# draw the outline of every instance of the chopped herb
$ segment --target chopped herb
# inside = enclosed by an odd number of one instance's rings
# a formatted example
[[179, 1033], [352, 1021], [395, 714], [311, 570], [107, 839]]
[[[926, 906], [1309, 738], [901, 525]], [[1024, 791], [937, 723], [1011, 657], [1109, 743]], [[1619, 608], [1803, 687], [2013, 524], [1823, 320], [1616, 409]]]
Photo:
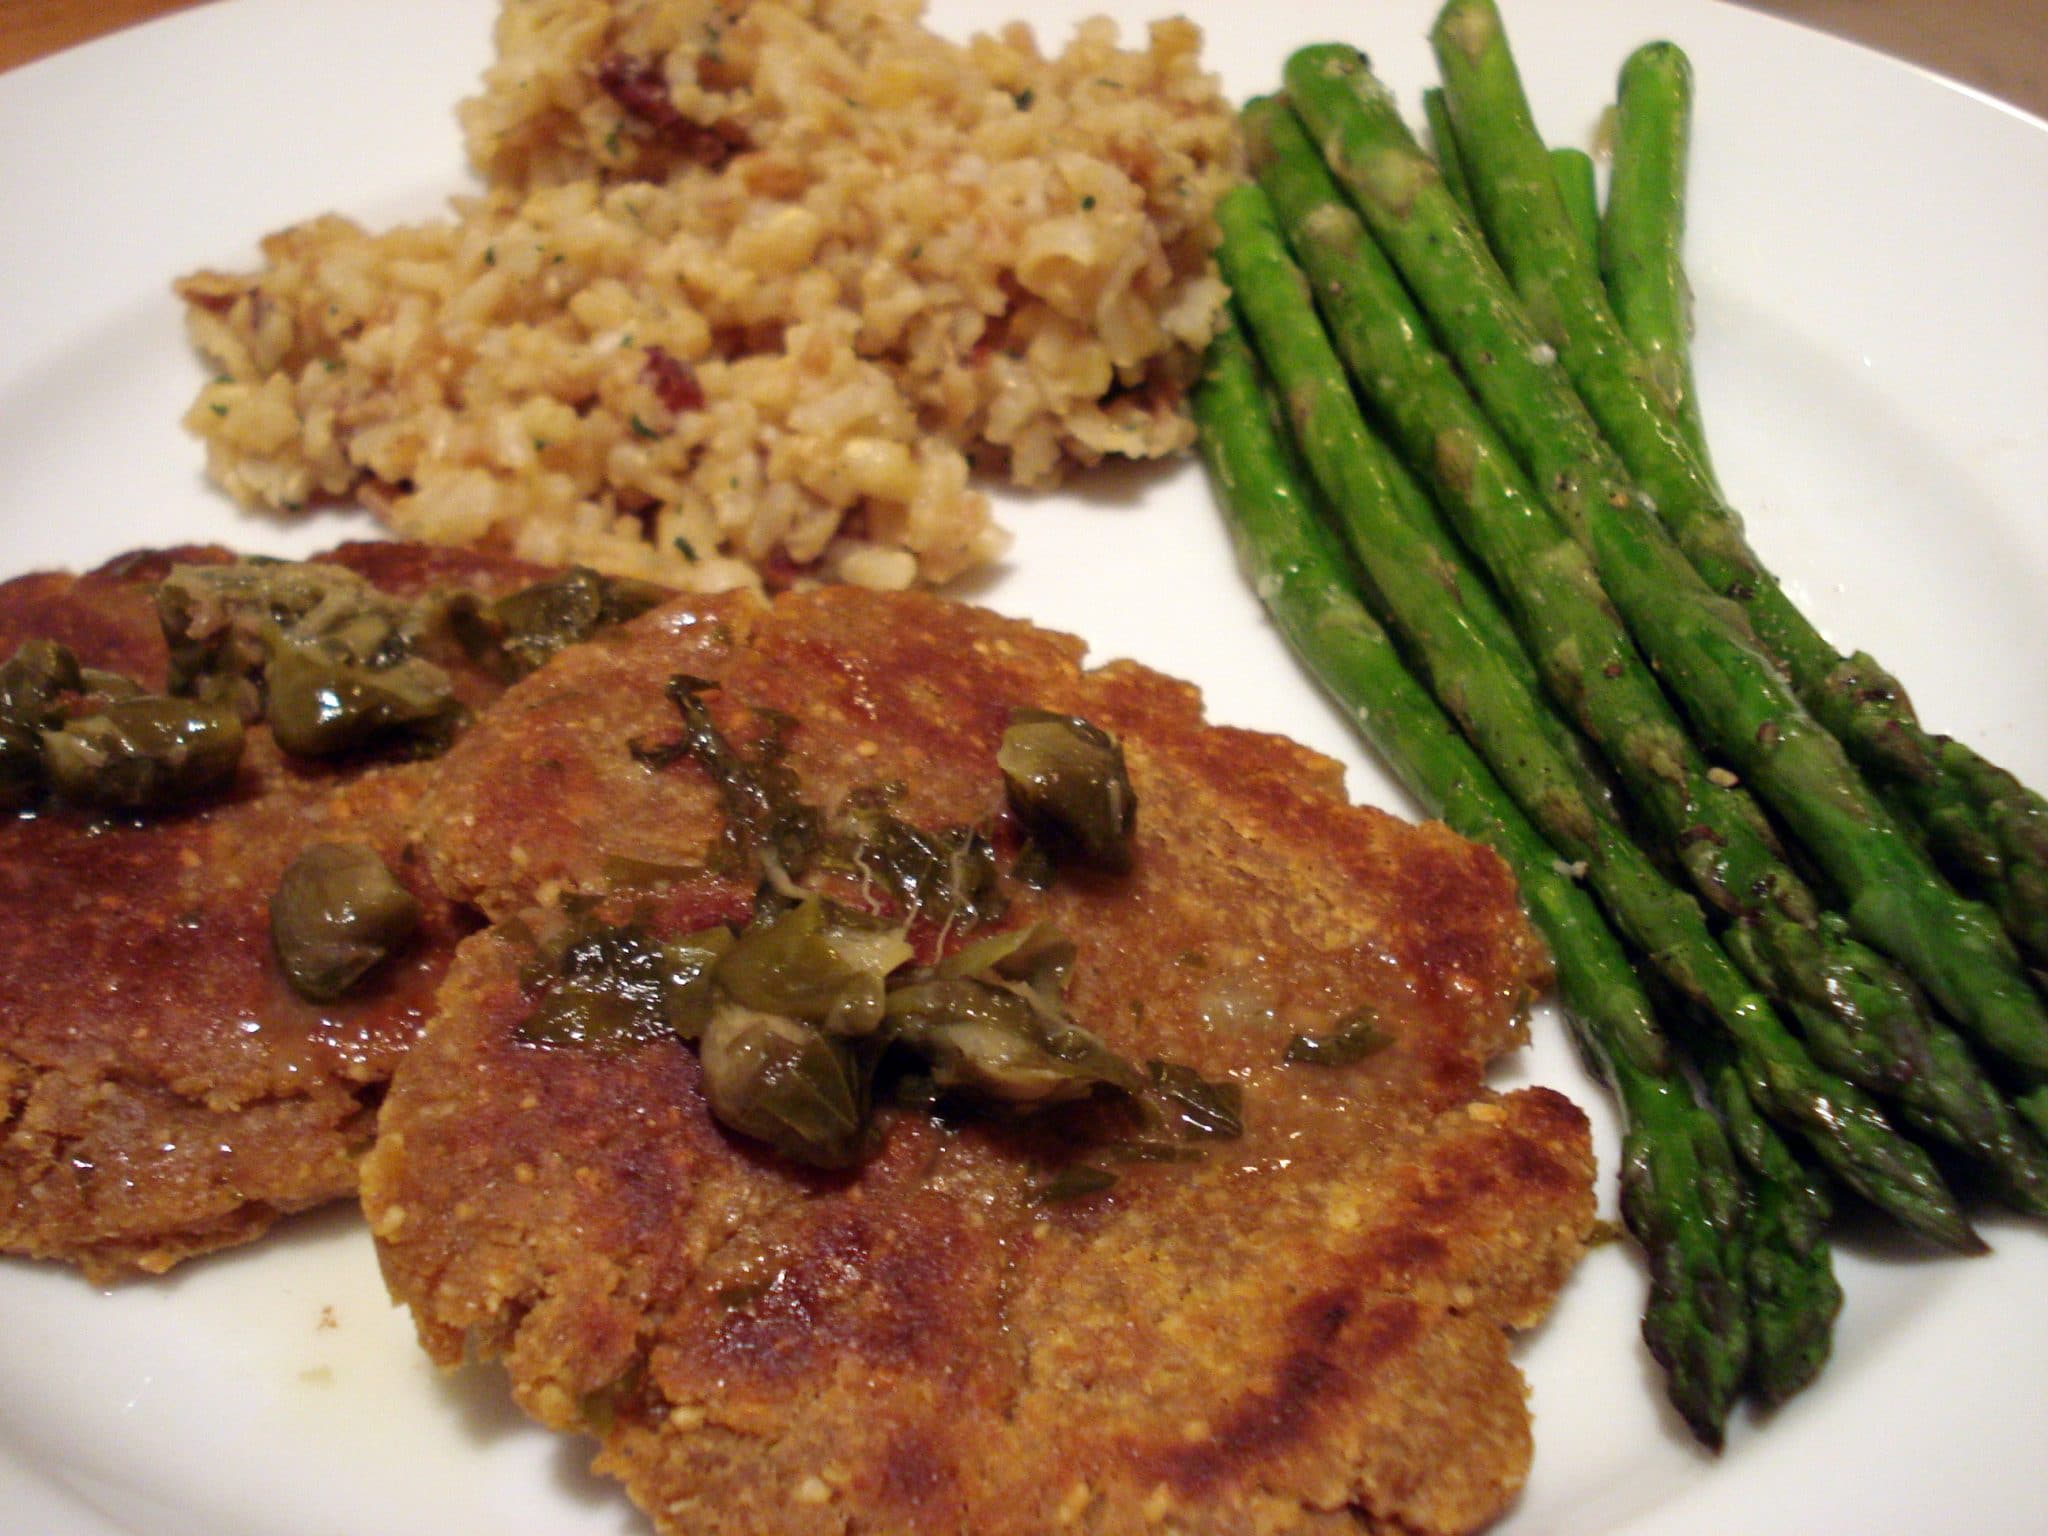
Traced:
[[1351, 1065], [1389, 1044], [1389, 1037], [1380, 1029], [1370, 1010], [1362, 1010], [1330, 1032], [1318, 1035], [1296, 1035], [1289, 1043], [1283, 1057], [1286, 1064], [1332, 1067]]
[[630, 426], [635, 436], [644, 439], [652, 439], [659, 435], [655, 430], [647, 425], [636, 413], [630, 417]]
[[532, 440], [532, 447], [536, 453], [545, 452], [550, 445], [549, 440], [537, 437]]
[[667, 593], [651, 584], [601, 575], [578, 566], [489, 602], [469, 594], [457, 594], [447, 607], [447, 620], [468, 655], [509, 681], [533, 671], [565, 647], [588, 639], [601, 628], [631, 619], [662, 601]]
[[815, 851], [821, 830], [819, 812], [801, 800], [795, 775], [784, 762], [786, 718], [761, 709], [753, 712], [771, 726], [768, 735], [756, 748], [756, 762], [743, 758], [715, 724], [701, 695], [718, 687], [717, 682], [680, 672], [670, 677], [665, 691], [683, 719], [682, 735], [672, 741], [628, 743], [632, 757], [652, 768], [662, 768], [687, 759], [703, 770], [718, 789], [727, 816], [719, 847], [725, 869], [753, 866], [787, 879], [803, 873]]
[[210, 403], [209, 408], [217, 417], [224, 417], [228, 412], [228, 408], [225, 404], [217, 403]]
[[1031, 89], [1027, 88], [1013, 94], [1013, 100], [1019, 111], [1029, 111], [1035, 100], [1034, 93]]
[[1092, 210], [1096, 205], [1096, 198], [1092, 195], [1087, 195], [1082, 198], [1080, 207], [1085, 211]]
[[694, 547], [688, 539], [679, 535], [672, 540], [673, 545], [686, 561], [694, 563], [700, 558]]
[[915, 260], [921, 256], [923, 249], [923, 244], [921, 241], [913, 245], [908, 254], [908, 259]]
[[1117, 1184], [1117, 1175], [1112, 1171], [1086, 1164], [1069, 1164], [1037, 1192], [1039, 1203], [1062, 1203], [1102, 1193]]
[[1153, 1060], [1146, 1063], [1154, 1095], [1163, 1102], [1166, 1123], [1183, 1139], [1233, 1139], [1243, 1135], [1242, 1090], [1236, 1083], [1207, 1081], [1191, 1067], [1180, 1063]]
[[607, 135], [604, 141], [604, 146], [607, 154], [613, 157], [617, 157], [621, 154], [620, 143], [620, 128], [616, 124]]
[[494, 267], [496, 262], [495, 246], [488, 246], [484, 254], [484, 264], [488, 267]]

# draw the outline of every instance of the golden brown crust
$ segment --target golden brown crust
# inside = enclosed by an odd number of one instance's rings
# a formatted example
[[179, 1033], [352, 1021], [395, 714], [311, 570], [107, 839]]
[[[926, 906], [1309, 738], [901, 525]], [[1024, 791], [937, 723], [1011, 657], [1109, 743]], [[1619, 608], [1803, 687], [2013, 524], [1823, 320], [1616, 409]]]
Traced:
[[[131, 824], [55, 807], [0, 826], [0, 1251], [76, 1261], [96, 1280], [131, 1270], [160, 1271], [187, 1257], [256, 1237], [282, 1214], [351, 1194], [384, 1081], [419, 1031], [457, 939], [474, 924], [436, 890], [414, 859], [406, 827], [430, 766], [330, 766], [288, 760], [256, 726], [232, 790], [200, 807]], [[314, 1006], [281, 982], [269, 952], [267, 904], [283, 870], [306, 843], [327, 837], [368, 841], [423, 903], [423, 927], [406, 953], [343, 1002]], [[83, 661], [161, 688], [167, 660], [150, 589], [176, 563], [226, 561], [227, 550], [140, 551], [79, 577], [44, 573], [0, 584], [0, 657], [35, 636], [71, 645]], [[405, 596], [454, 582], [500, 589], [530, 579], [530, 566], [399, 546], [360, 545], [326, 556]], [[478, 703], [498, 688], [474, 668], [457, 673], [464, 697]]]
[[[1086, 1109], [1018, 1124], [894, 1115], [873, 1161], [853, 1176], [802, 1170], [718, 1129], [703, 1108], [692, 1050], [662, 1041], [619, 1055], [529, 1047], [514, 1032], [531, 1005], [516, 926], [465, 941], [426, 1038], [397, 1074], [363, 1190], [387, 1278], [437, 1359], [502, 1356], [521, 1404], [547, 1424], [597, 1433], [600, 1461], [669, 1532], [873, 1532], [1471, 1530], [1503, 1510], [1527, 1469], [1529, 1423], [1504, 1333], [1540, 1318], [1579, 1253], [1592, 1214], [1585, 1120], [1554, 1093], [1488, 1094], [1484, 1065], [1510, 1045], [1543, 962], [1499, 861], [1437, 826], [1412, 827], [1342, 800], [1336, 766], [1291, 742], [1203, 725], [1193, 689], [1127, 663], [1082, 673], [1078, 642], [934, 598], [832, 590], [755, 605], [688, 603], [647, 617], [519, 684], [451, 754], [422, 814], [434, 869], [491, 910], [508, 914], [562, 886], [601, 888], [607, 859], [701, 860], [723, 821], [701, 770], [635, 762], [625, 744], [675, 731], [661, 684], [676, 670], [719, 679], [711, 707], [736, 741], [764, 708], [789, 716], [788, 758], [816, 802], [889, 777], [906, 780], [905, 815], [927, 826], [1004, 817], [993, 748], [1012, 704], [1074, 711], [1120, 734], [1140, 803], [1138, 853], [1128, 878], [1071, 878], [1015, 899], [1004, 925], [1049, 917], [1078, 944], [1073, 1016], [1132, 1058], [1168, 1057], [1244, 1085], [1246, 1133], [1194, 1164], [1128, 1164], [1108, 1193], [1049, 1205], [1037, 1193], [1098, 1134]], [[1287, 1040], [1367, 1006], [1390, 1042], [1356, 1067], [1284, 1066]], [[699, 918], [733, 893], [710, 879], [664, 899]]]

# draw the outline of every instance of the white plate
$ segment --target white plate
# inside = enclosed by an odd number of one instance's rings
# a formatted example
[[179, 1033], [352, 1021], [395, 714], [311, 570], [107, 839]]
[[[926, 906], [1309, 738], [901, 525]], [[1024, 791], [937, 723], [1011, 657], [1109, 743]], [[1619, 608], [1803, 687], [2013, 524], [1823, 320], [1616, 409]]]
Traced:
[[[1539, 111], [1554, 139], [1583, 143], [1630, 45], [1661, 33], [1688, 47], [1700, 77], [1691, 266], [1699, 297], [1701, 391], [1720, 465], [1763, 550], [1839, 637], [1870, 647], [1914, 685], [1926, 716], [2048, 783], [2048, 647], [2040, 614], [2048, 564], [2048, 130], [2033, 120], [1869, 54], [1702, 0], [1518, 0], [1509, 16]], [[168, 280], [195, 265], [251, 263], [259, 233], [330, 208], [375, 222], [429, 214], [465, 179], [451, 110], [488, 58], [489, 0], [241, 0], [194, 11], [0, 78], [0, 570], [89, 562], [141, 543], [207, 537], [279, 553], [306, 552], [362, 525], [344, 517], [290, 525], [238, 517], [202, 480], [199, 449], [175, 425], [201, 373], [185, 346]], [[526, 1425], [488, 1369], [437, 1378], [384, 1296], [360, 1221], [335, 1211], [260, 1243], [103, 1296], [61, 1268], [0, 1263], [0, 1528], [43, 1536], [413, 1536], [469, 1530], [575, 1536], [645, 1530], [622, 1496], [583, 1472], [584, 1448]], [[2048, 1443], [2048, 1244], [2039, 1230], [1987, 1213], [1995, 1258], [1924, 1261], [1871, 1234], [1842, 1242], [1848, 1305], [1825, 1379], [1766, 1426], [1744, 1419], [1718, 1464], [1693, 1449], [1667, 1411], [1634, 1330], [1643, 1277], [1625, 1246], [1595, 1252], [1520, 1358], [1533, 1382], [1538, 1458], [1507, 1532], [2041, 1531], [2036, 1468]], [[1199, 475], [1187, 466], [1002, 509], [1018, 545], [985, 600], [1203, 683], [1216, 719], [1285, 731], [1345, 759], [1357, 797], [1406, 804], [1295, 670], [1236, 577]], [[1271, 90], [1290, 46], [1332, 36], [1360, 43], [1410, 99], [1428, 77], [1426, 0], [1213, 0], [1195, 6], [1232, 94]], [[1096, 7], [1141, 20], [1150, 0], [941, 0], [933, 20], [955, 34], [1029, 10], [1049, 43]], [[1612, 1122], [1547, 1016], [1514, 1076], [1558, 1083], [1594, 1111], [1611, 1203]]]

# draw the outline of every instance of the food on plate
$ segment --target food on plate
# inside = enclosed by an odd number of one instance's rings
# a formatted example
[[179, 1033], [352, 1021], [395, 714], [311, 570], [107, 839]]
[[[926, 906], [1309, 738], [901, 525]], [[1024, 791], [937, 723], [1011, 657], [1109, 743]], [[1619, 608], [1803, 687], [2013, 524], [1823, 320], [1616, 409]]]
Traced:
[[[386, 1276], [435, 1358], [501, 1357], [521, 1406], [548, 1425], [598, 1436], [600, 1461], [665, 1530], [1320, 1530], [1336, 1522], [1426, 1531], [1472, 1530], [1510, 1502], [1529, 1459], [1528, 1419], [1505, 1334], [1542, 1316], [1589, 1233], [1591, 1161], [1582, 1116], [1549, 1090], [1487, 1091], [1486, 1064], [1512, 1044], [1543, 961], [1500, 860], [1436, 825], [1413, 827], [1344, 800], [1338, 766], [1282, 739], [1204, 724], [1196, 690], [1125, 661], [1083, 672], [1079, 642], [940, 598], [835, 587], [759, 601], [744, 594], [683, 599], [568, 652], [516, 686], [448, 752], [419, 822], [436, 879], [497, 919], [463, 946], [426, 1036], [393, 1082], [363, 1192]], [[768, 1128], [719, 1120], [712, 1022], [746, 1002], [778, 1041], [873, 1040], [870, 1124], [854, 1158], [817, 1159]], [[730, 958], [766, 929], [782, 948], [750, 975]], [[1095, 1043], [1044, 1047], [1057, 1020]], [[847, 971], [888, 966], [880, 999]], [[768, 974], [792, 1001], [740, 996]]]
[[373, 233], [333, 215], [270, 236], [257, 272], [198, 272], [179, 283], [194, 340], [218, 372], [188, 413], [216, 479], [242, 501], [277, 508], [360, 496], [405, 537], [492, 547], [707, 590], [820, 577], [889, 588], [944, 580], [993, 558], [1005, 542], [969, 479], [970, 459], [1000, 464], [1019, 485], [1051, 485], [1070, 464], [1174, 454], [1193, 440], [1180, 399], [1223, 296], [1211, 262], [1213, 201], [1240, 169], [1233, 114], [1198, 61], [1199, 32], [1184, 20], [1155, 23], [1143, 48], [1121, 49], [1110, 22], [1089, 21], [1050, 59], [1021, 24], [961, 45], [932, 35], [903, 0], [732, 5], [700, 0], [527, 0], [505, 6], [483, 92], [461, 108], [471, 158], [487, 184], [440, 221]]
[[[1538, 137], [1492, 0], [1448, 0], [1431, 34], [1444, 85], [1427, 103], [1438, 158], [1423, 151], [1361, 53], [1334, 43], [1297, 49], [1285, 66], [1286, 94], [1244, 108], [1252, 183], [1220, 200], [1221, 264], [1256, 360], [1228, 318], [1213, 343], [1199, 416], [1247, 565], [1291, 640], [1431, 802], [1450, 801], [1493, 842], [1505, 838], [1502, 808], [1479, 806], [1440, 750], [1442, 705], [1567, 872], [1583, 880], [1669, 998], [1663, 1009], [1742, 1164], [1740, 1184], [1702, 1184], [1736, 1220], [1715, 1234], [1723, 1279], [1748, 1291], [1747, 1378], [1729, 1378], [1737, 1334], [1691, 1356], [1673, 1346], [1676, 1303], [1711, 1287], [1714, 1265], [1700, 1248], [1673, 1255], [1669, 1209], [1641, 1197], [1646, 1164], [1624, 1170], [1624, 1214], [1652, 1261], [1649, 1336], [1688, 1423], [1714, 1445], [1735, 1386], [1773, 1404], [1814, 1377], [1838, 1300], [1822, 1239], [1833, 1177], [1922, 1236], [1962, 1253], [1982, 1249], [1928, 1148], [1962, 1156], [2013, 1209], [2048, 1215], [2047, 1001], [2021, 961], [2026, 907], [2048, 891], [2029, 871], [2039, 798], [1955, 743], [1927, 736], [1876, 664], [1830, 650], [1755, 563], [1696, 448], [1677, 251], [1685, 73], [1671, 44], [1640, 49], [1624, 70], [1632, 159], [1606, 210], [1610, 271], [1602, 282], [1598, 208], [1576, 207], [1585, 168]], [[1649, 1017], [1584, 977], [1583, 932], [1524, 859], [1525, 879], [1560, 949], [1566, 996], [1635, 1121], [1633, 1071], [1669, 1076], [1676, 1059]], [[1377, 617], [1437, 695], [1433, 705], [1386, 648]], [[1944, 853], [1967, 890], [1996, 900], [1998, 912], [1947, 884], [1932, 855]], [[1303, 595], [1311, 565], [1337, 590]], [[1615, 319], [1608, 284], [1633, 318]]]
[[[461, 718], [503, 689], [498, 673], [429, 621], [441, 593], [460, 588], [478, 606], [531, 590], [550, 573], [504, 558], [391, 543], [348, 546], [312, 563], [238, 562], [218, 548], [129, 555], [79, 577], [45, 572], [0, 584], [0, 654], [70, 657], [69, 687], [42, 692], [45, 752], [98, 759], [79, 770], [124, 785], [121, 794], [71, 793], [63, 769], [27, 810], [0, 822], [0, 1078], [6, 1089], [6, 1133], [0, 1145], [0, 1250], [77, 1262], [94, 1278], [164, 1269], [185, 1258], [258, 1236], [283, 1214], [351, 1195], [384, 1083], [423, 1022], [456, 942], [475, 922], [436, 890], [414, 854], [408, 823], [433, 767], [425, 758]], [[138, 688], [160, 705], [230, 722], [239, 746], [224, 771], [166, 800], [160, 777], [203, 755], [189, 740], [157, 740], [146, 755], [109, 752], [104, 732], [79, 738], [65, 719], [107, 722]], [[16, 712], [21, 692], [0, 684], [0, 718]], [[158, 787], [140, 796], [141, 767]]]
[[[1621, 942], [1551, 847], [1404, 661], [1357, 591], [1338, 534], [1287, 436], [1282, 410], [1247, 343], [1227, 318], [1193, 398], [1202, 444], [1244, 571], [1289, 642], [1420, 802], [1458, 832], [1493, 847], [1513, 867], [1524, 902], [1552, 950], [1560, 1002], [1590, 1065], [1606, 1079], [1623, 1112], [1620, 1215], [1649, 1260], [1650, 1292], [1642, 1320], [1645, 1343], [1667, 1374], [1667, 1393], [1695, 1434], [1710, 1446], [1721, 1444], [1727, 1415], [1752, 1370], [1765, 1367], [1783, 1395], [1820, 1367], [1838, 1302], [1814, 1191], [1798, 1178], [1775, 1208], [1789, 1218], [1765, 1230], [1745, 1219], [1742, 1169], [1720, 1124], [1699, 1101]], [[1746, 1244], [1790, 1280], [1778, 1298], [1756, 1298], [1756, 1322], [1742, 1258]], [[1767, 1128], [1757, 1127], [1755, 1146], [1776, 1141]]]

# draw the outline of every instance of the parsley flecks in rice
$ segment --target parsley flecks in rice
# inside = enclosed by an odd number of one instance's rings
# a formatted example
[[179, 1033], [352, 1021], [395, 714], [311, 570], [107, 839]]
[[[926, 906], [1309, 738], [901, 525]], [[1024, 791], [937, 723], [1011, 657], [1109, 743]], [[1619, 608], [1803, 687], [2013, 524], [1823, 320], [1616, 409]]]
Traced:
[[1214, 200], [1242, 166], [1231, 110], [1199, 63], [1199, 31], [1182, 19], [1155, 23], [1144, 48], [1123, 49], [1108, 20], [1085, 22], [1057, 57], [1044, 57], [1022, 24], [958, 45], [927, 32], [908, 0], [713, 4], [706, 0], [521, 0], [504, 8], [482, 93], [459, 108], [483, 194], [455, 199], [449, 219], [377, 233], [329, 215], [269, 237], [256, 273], [199, 272], [179, 283], [193, 337], [214, 372], [185, 421], [207, 444], [211, 474], [242, 502], [273, 507], [360, 496], [407, 537], [505, 548], [538, 561], [582, 562], [700, 590], [832, 578], [887, 588], [943, 580], [992, 558], [1006, 542], [969, 479], [969, 459], [1034, 487], [1107, 456], [1157, 457], [1185, 449], [1193, 435], [1179, 401], [1224, 295], [1211, 263]]

